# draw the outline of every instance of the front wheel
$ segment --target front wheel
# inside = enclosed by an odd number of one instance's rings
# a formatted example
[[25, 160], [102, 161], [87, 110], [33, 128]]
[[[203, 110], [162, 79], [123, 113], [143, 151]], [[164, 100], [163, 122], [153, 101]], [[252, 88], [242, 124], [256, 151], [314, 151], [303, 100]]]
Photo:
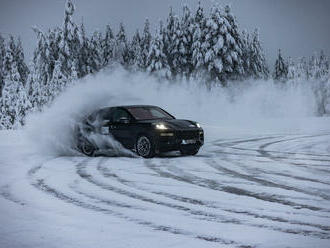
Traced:
[[199, 148], [189, 148], [191, 149], [185, 148], [181, 148], [180, 151], [182, 155], [188, 155], [192, 156], [197, 154], [199, 150]]
[[144, 135], [142, 135], [138, 137], [136, 143], [136, 151], [139, 156], [146, 158], [150, 158], [154, 157], [155, 153], [155, 147], [153, 142], [152, 139]]

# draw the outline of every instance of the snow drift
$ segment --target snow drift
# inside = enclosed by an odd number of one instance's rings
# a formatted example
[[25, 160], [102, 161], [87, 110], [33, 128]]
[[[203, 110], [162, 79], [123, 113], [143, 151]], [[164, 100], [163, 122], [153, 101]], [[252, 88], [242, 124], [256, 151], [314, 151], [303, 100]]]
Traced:
[[[95, 75], [88, 76], [74, 83], [54, 101], [52, 105], [40, 113], [31, 114], [27, 119], [25, 130], [32, 147], [43, 153], [58, 155], [72, 155], [77, 153], [74, 148], [73, 129], [76, 123], [83, 117], [99, 107], [132, 104], [147, 104], [160, 106], [179, 118], [195, 120], [205, 125], [255, 125], [261, 120], [272, 118], [288, 118], [310, 116], [314, 115], [315, 101], [312, 89], [303, 85], [289, 86], [277, 85], [270, 81], [254, 81], [234, 82], [230, 85], [236, 85], [229, 88], [216, 87], [209, 90], [202, 86], [200, 82], [190, 81], [183, 81], [171, 82], [154, 78], [144, 73], [131, 73], [119, 68], [105, 70]], [[105, 141], [103, 136], [102, 141], [112, 145], [117, 152], [125, 150], [119, 144], [110, 138]]]

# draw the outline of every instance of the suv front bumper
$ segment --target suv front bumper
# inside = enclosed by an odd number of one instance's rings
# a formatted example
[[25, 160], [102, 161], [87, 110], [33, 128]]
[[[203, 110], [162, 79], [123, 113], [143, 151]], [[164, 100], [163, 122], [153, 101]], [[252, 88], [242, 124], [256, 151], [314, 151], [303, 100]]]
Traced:
[[204, 133], [203, 129], [195, 129], [193, 130], [174, 130], [176, 131], [171, 130], [160, 132], [156, 135], [155, 139], [156, 151], [159, 152], [163, 152], [179, 150], [182, 148], [197, 148], [201, 147], [204, 143]]

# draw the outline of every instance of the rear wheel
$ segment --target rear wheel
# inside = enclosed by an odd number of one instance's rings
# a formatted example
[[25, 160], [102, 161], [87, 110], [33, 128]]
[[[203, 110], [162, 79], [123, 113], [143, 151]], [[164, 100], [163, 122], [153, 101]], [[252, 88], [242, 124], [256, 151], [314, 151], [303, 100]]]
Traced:
[[180, 151], [182, 155], [188, 155], [192, 156], [197, 154], [199, 150], [199, 148], [181, 148]]
[[143, 135], [142, 135], [138, 137], [136, 143], [136, 151], [138, 155], [143, 157], [146, 158], [150, 158], [154, 157], [155, 153], [155, 147], [153, 142], [152, 139], [147, 136]]
[[96, 148], [93, 144], [86, 139], [81, 139], [79, 144], [78, 146], [80, 150], [84, 155], [88, 156], [93, 157], [95, 156]]

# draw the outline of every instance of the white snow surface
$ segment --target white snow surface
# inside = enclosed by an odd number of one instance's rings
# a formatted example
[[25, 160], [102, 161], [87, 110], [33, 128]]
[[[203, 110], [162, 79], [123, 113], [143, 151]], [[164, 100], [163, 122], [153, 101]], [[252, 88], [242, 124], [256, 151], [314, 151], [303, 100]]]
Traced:
[[[330, 247], [330, 118], [312, 117], [313, 101], [308, 98], [308, 91], [294, 91], [277, 89], [265, 82], [244, 94], [238, 96], [227, 93], [212, 93], [193, 87], [160, 84], [155, 87], [151, 86], [151, 80], [141, 75], [131, 76], [119, 72], [88, 78], [78, 86], [74, 86], [61, 96], [54, 105], [42, 113], [32, 116], [23, 131], [0, 131], [0, 248], [33, 247], [61, 248], [72, 247], [86, 248], [131, 247], [321, 247]], [[73, 150], [70, 136], [73, 124], [83, 115], [100, 106], [129, 103], [145, 103], [159, 105], [180, 118], [192, 119], [202, 123], [206, 136], [205, 144], [196, 156], [180, 156], [175, 152], [150, 159], [135, 158], [122, 156], [89, 158], [81, 155]]]

